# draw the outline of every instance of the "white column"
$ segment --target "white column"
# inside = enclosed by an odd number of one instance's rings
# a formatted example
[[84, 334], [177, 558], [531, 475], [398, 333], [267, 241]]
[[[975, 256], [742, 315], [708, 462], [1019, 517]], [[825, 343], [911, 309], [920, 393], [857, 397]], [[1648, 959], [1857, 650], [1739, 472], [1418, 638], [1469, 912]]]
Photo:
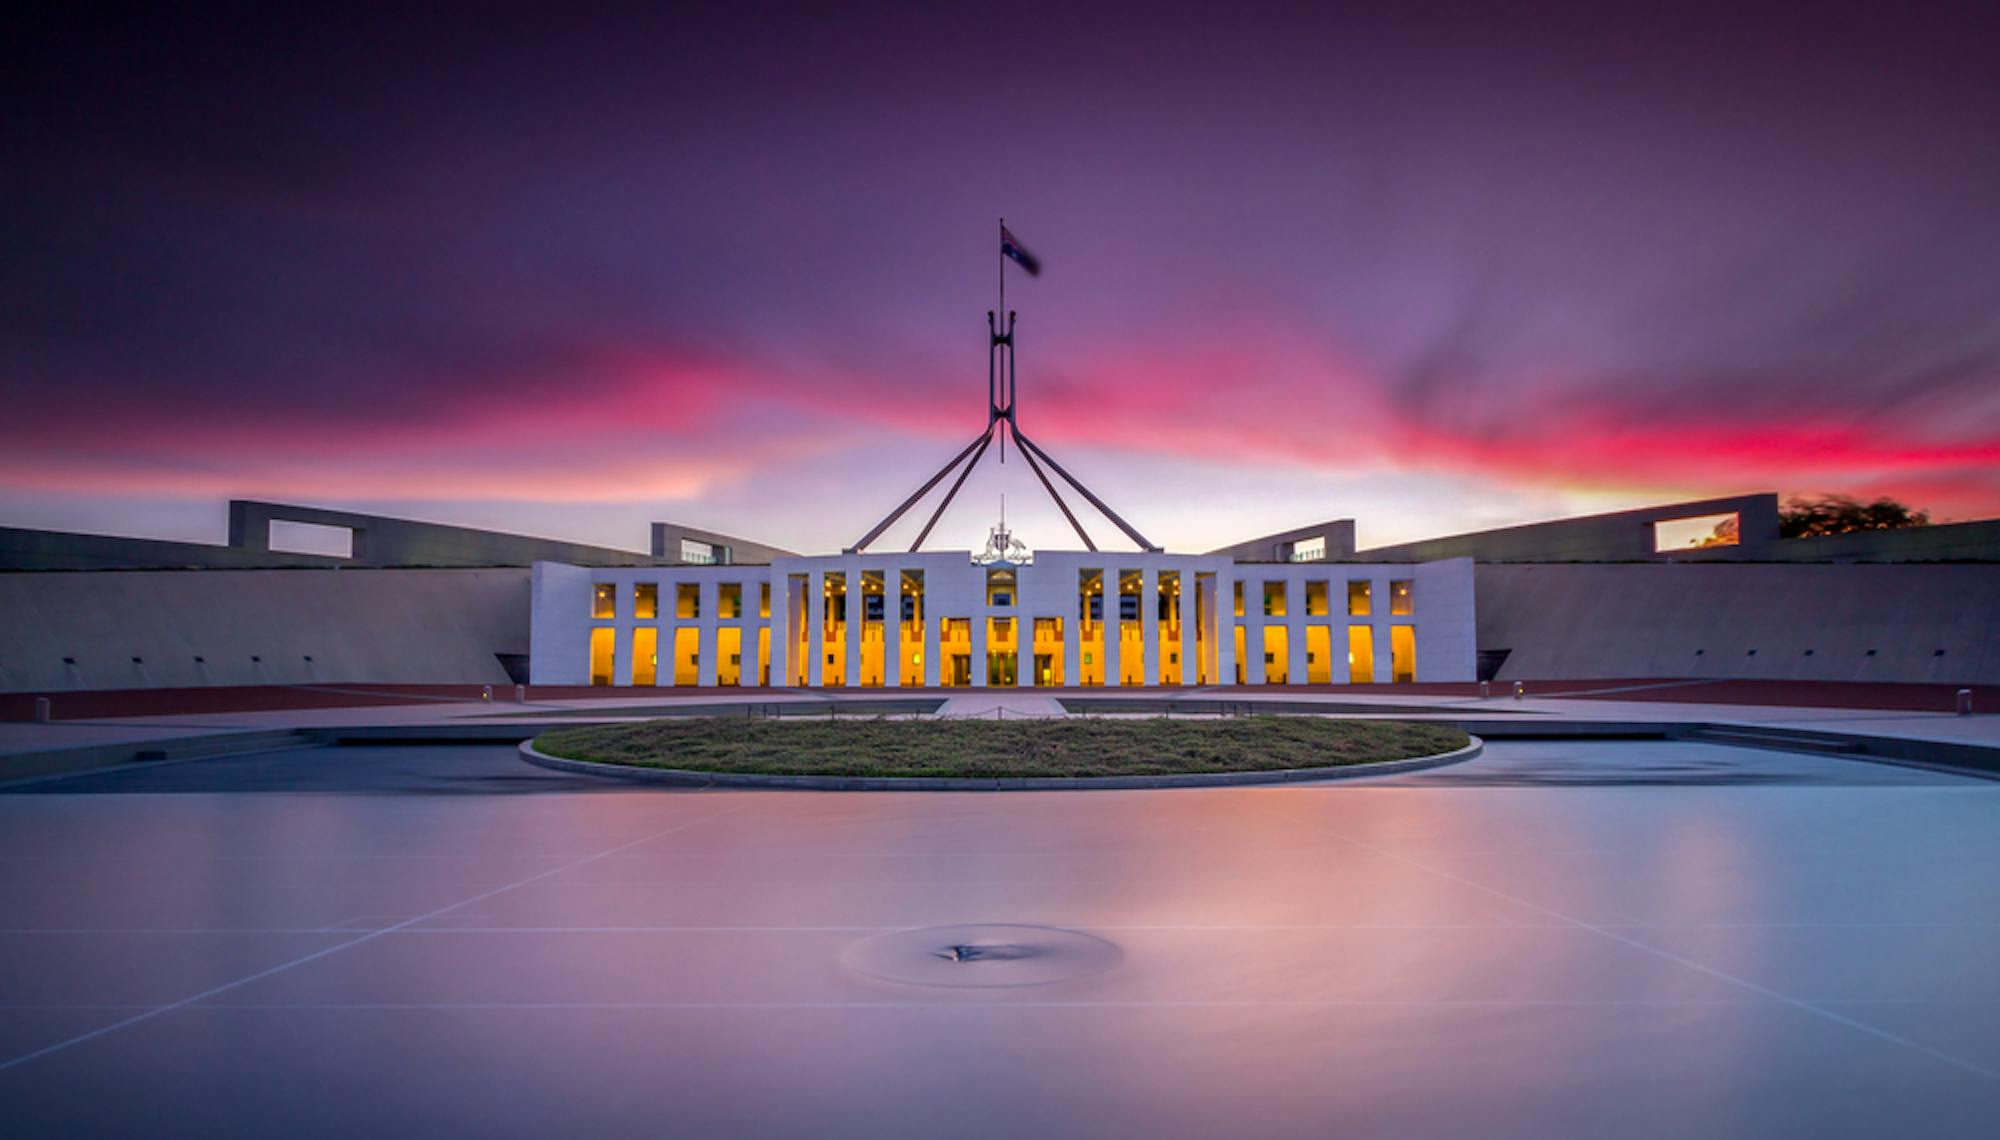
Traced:
[[1285, 625], [1287, 630], [1288, 670], [1288, 681], [1293, 684], [1302, 684], [1308, 681], [1305, 603], [1305, 583], [1301, 578], [1288, 581]]
[[1154, 568], [1146, 568], [1142, 572], [1140, 611], [1142, 629], [1143, 681], [1146, 686], [1159, 686], [1162, 659], [1158, 617], [1158, 571]]
[[844, 663], [845, 671], [845, 684], [849, 689], [860, 686], [861, 670], [861, 634], [863, 626], [863, 592], [860, 568], [858, 562], [847, 566], [846, 618]]
[[1082, 605], [1080, 592], [1073, 581], [1069, 589], [1069, 601], [1063, 617], [1063, 663], [1062, 674], [1065, 686], [1075, 686], [1080, 684], [1081, 672], [1081, 643]]
[[973, 688], [984, 688], [987, 682], [987, 615], [983, 604], [976, 608], [971, 620], [972, 624], [970, 641], [971, 651], [970, 683]]
[[926, 575], [926, 594], [921, 604], [923, 621], [923, 666], [925, 687], [939, 688], [941, 675], [940, 648], [941, 640], [940, 619], [933, 615], [929, 602], [930, 576]]
[[1104, 571], [1103, 611], [1104, 683], [1106, 687], [1117, 687], [1121, 684], [1122, 668], [1122, 606], [1119, 577], [1115, 566], [1108, 566]]
[[822, 646], [825, 606], [825, 575], [823, 570], [814, 570], [809, 573], [806, 585], [806, 626], [807, 684], [814, 689], [824, 686], [824, 650]]
[[704, 687], [714, 687], [717, 682], [717, 659], [718, 645], [717, 630], [719, 618], [719, 584], [714, 578], [705, 577], [699, 582], [697, 619], [693, 624], [697, 630], [698, 684]]

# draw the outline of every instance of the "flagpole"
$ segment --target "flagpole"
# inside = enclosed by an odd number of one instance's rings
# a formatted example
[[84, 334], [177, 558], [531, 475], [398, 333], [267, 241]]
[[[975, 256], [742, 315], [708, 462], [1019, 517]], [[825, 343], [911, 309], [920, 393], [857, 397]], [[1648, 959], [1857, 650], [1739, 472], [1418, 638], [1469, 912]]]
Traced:
[[[998, 318], [1002, 327], [1006, 327], [1005, 284], [1005, 266], [1008, 259], [1005, 252], [1005, 234], [1004, 217], [1000, 217], [999, 224], [1001, 243], [1001, 250], [999, 254], [999, 301]], [[1000, 431], [1001, 448], [1000, 453], [1000, 461], [1004, 463], [1005, 453], [1006, 425], [1002, 424]], [[1001, 383], [1005, 384], [1005, 373], [1001, 372]], [[1011, 354], [1011, 337], [1006, 350]]]

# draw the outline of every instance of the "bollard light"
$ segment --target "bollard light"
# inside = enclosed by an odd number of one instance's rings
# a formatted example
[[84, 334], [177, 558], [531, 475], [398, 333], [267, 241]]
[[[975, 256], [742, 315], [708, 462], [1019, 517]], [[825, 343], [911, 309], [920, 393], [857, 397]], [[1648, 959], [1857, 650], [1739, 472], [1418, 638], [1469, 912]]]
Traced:
[[1479, 697], [1483, 700], [1490, 699], [1490, 681], [1481, 680], [1479, 684]]
[[491, 684], [482, 686], [482, 701], [490, 702], [493, 698], [493, 692]]
[[52, 719], [52, 703], [50, 697], [43, 696], [35, 698], [34, 715], [35, 721], [39, 723], [49, 723]]
[[515, 703], [526, 704], [526, 687], [523, 683], [514, 685], [515, 695]]
[[1514, 683], [1514, 699], [1519, 700], [1524, 696], [1525, 688], [1524, 682], [1518, 681]]
[[1962, 716], [1969, 716], [1973, 714], [1972, 701], [1972, 690], [1968, 688], [1960, 688], [1956, 694], [1956, 714]]

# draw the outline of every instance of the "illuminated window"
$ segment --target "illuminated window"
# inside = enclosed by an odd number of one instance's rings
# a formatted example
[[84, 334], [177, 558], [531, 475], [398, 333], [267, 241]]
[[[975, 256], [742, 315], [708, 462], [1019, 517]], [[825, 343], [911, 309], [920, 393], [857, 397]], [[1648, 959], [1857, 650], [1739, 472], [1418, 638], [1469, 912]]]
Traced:
[[765, 618], [770, 617], [771, 609], [771, 592], [769, 582], [759, 584], [759, 616]]
[[1263, 592], [1262, 611], [1265, 616], [1286, 616], [1286, 583], [1281, 581], [1268, 581], [1263, 583]]
[[642, 583], [634, 587], [634, 617], [644, 619], [655, 619], [658, 615], [658, 584]]
[[657, 683], [657, 663], [659, 630], [655, 627], [641, 627], [633, 630], [633, 685], [650, 686]]
[[1233, 585], [1233, 616], [1244, 616], [1244, 584], [1240, 581], [1236, 581]]
[[710, 544], [683, 537], [680, 541], [680, 561], [690, 564], [703, 565], [714, 564], [717, 560], [714, 546]]
[[596, 619], [608, 619], [615, 618], [616, 586], [606, 583], [601, 583], [594, 586], [592, 606], [592, 617]]
[[592, 629], [591, 634], [590, 684], [594, 686], [607, 686], [613, 684], [615, 668], [615, 630], [607, 627]]
[[1368, 616], [1371, 612], [1371, 583], [1367, 580], [1349, 580], [1348, 585], [1348, 614], [1352, 616]]
[[1306, 627], [1307, 651], [1307, 683], [1323, 685], [1332, 683], [1331, 631], [1327, 625], [1313, 625]]
[[716, 683], [721, 686], [741, 686], [741, 667], [742, 628], [734, 626], [718, 627], [716, 635], [717, 672]]
[[1323, 561], [1326, 553], [1326, 541], [1323, 535], [1299, 540], [1292, 545], [1289, 561], [1298, 562], [1306, 562]]
[[1288, 628], [1282, 625], [1268, 625], [1264, 628], [1265, 684], [1286, 684], [1289, 680], [1289, 651]]
[[1017, 580], [1015, 571], [1008, 569], [988, 569], [986, 577], [987, 605], [994, 607], [1011, 607], [1015, 602]]
[[1406, 625], [1398, 625], [1391, 628], [1392, 680], [1398, 683], [1406, 683], [1415, 681], [1415, 655], [1414, 628]]
[[673, 683], [677, 686], [696, 686], [699, 682], [699, 655], [700, 631], [694, 628], [683, 627], [674, 630], [674, 672]]
[[1348, 626], [1348, 641], [1349, 683], [1356, 684], [1372, 683], [1374, 676], [1374, 642], [1372, 629], [1364, 625]]
[[1100, 568], [1079, 570], [1079, 665], [1077, 683], [1086, 686], [1103, 686], [1104, 681], [1103, 572]]
[[740, 583], [721, 583], [718, 587], [718, 610], [720, 618], [737, 619], [742, 618], [742, 587]]
[[1015, 632], [1016, 626], [1013, 618], [995, 617], [987, 619], [987, 685], [997, 687], [1011, 687], [1017, 685], [1018, 649]]
[[700, 593], [698, 584], [684, 583], [676, 586], [676, 617], [682, 619], [697, 619], [700, 615], [699, 597]]
[[1308, 581], [1305, 585], [1305, 603], [1307, 616], [1327, 616], [1329, 612], [1329, 583], [1322, 581]]
[[1399, 580], [1390, 582], [1391, 602], [1391, 616], [1409, 616], [1413, 614], [1413, 582], [1406, 580]]
[[1064, 647], [1063, 618], [1035, 618], [1032, 624], [1033, 673], [1030, 680], [1031, 685], [1042, 687], [1054, 687], [1064, 685]]

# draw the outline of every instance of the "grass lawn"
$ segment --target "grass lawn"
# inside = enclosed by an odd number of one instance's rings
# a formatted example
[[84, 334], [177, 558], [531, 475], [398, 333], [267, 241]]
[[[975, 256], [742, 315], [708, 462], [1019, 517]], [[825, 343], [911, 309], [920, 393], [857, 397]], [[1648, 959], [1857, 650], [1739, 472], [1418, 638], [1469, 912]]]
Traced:
[[740, 774], [1000, 778], [1158, 775], [1314, 768], [1411, 758], [1456, 750], [1468, 744], [1468, 734], [1449, 726], [1378, 720], [1344, 720], [1307, 716], [1253, 716], [1223, 719], [888, 720], [756, 720], [732, 718], [675, 718], [558, 730], [543, 734], [533, 742], [542, 753], [565, 758], [641, 766]]

